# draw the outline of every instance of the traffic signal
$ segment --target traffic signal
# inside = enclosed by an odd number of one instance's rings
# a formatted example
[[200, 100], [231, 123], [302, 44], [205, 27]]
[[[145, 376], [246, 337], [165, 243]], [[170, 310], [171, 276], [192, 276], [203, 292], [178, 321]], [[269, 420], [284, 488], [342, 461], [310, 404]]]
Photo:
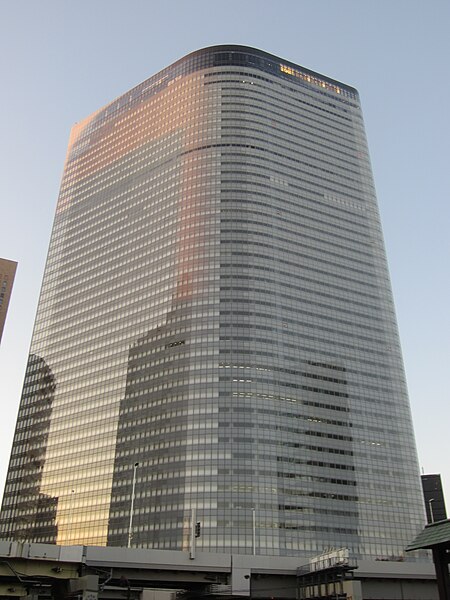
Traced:
[[201, 533], [201, 524], [200, 522], [196, 522], [195, 527], [195, 537], [198, 538], [200, 537]]

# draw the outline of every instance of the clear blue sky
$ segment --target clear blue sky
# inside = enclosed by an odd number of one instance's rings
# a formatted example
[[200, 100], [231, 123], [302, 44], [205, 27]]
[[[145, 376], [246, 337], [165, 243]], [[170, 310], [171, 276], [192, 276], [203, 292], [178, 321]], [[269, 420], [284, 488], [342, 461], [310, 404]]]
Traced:
[[0, 256], [20, 262], [0, 353], [1, 411], [0, 495], [3, 486], [38, 297], [70, 128], [72, 124], [190, 51], [212, 44], [235, 43], [255, 46], [357, 87], [361, 96], [387, 248], [416, 433], [419, 461], [426, 472], [441, 472], [450, 510], [450, 473], [449, 446], [450, 406], [447, 376], [450, 369], [450, 245], [448, 231], [450, 223], [449, 113], [450, 3], [446, 0], [234, 0], [223, 2], [211, 0], [0, 0], [0, 71], [2, 90], [0, 97]]

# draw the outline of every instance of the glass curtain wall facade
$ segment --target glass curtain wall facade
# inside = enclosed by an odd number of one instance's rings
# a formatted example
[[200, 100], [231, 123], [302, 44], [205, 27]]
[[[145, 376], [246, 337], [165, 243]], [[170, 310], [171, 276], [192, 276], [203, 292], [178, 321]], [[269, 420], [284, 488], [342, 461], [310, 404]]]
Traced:
[[261, 51], [239, 46], [216, 46], [190, 54], [74, 126], [71, 135], [17, 423], [1, 516], [1, 538], [65, 544], [127, 545], [134, 469], [136, 478], [131, 546], [163, 549], [188, 549], [192, 508], [201, 524], [198, 550], [252, 553], [254, 533], [257, 554], [312, 556], [329, 547], [347, 547], [360, 558], [402, 556], [404, 547], [423, 525], [424, 513], [413, 432], [386, 260], [359, 99], [355, 89]]

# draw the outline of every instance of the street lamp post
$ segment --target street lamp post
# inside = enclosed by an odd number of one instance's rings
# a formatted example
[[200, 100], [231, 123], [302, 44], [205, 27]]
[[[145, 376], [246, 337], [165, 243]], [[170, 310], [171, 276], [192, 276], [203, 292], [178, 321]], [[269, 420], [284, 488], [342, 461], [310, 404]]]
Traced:
[[256, 509], [252, 507], [252, 547], [253, 555], [256, 555]]
[[75, 490], [71, 489], [70, 501], [69, 506], [68, 524], [67, 528], [68, 532], [68, 537], [72, 535], [70, 531], [73, 525], [73, 520], [74, 522], [73, 515], [73, 502]]
[[[256, 509], [257, 508], [253, 507], [249, 510], [251, 510], [252, 516], [252, 555], [256, 555]], [[247, 510], [246, 507], [240, 506], [235, 506], [234, 508], [238, 510], [242, 509], [243, 510]]]
[[128, 540], [127, 547], [130, 548], [131, 546], [131, 542], [133, 534], [133, 521], [134, 503], [135, 495], [136, 475], [137, 467], [139, 466], [139, 462], [135, 462], [133, 469], [133, 475], [132, 490], [131, 497], [130, 514], [129, 523]]
[[430, 515], [430, 522], [433, 523], [434, 523], [434, 515], [432, 506], [432, 502], [436, 499], [432, 498], [428, 500], [429, 509]]

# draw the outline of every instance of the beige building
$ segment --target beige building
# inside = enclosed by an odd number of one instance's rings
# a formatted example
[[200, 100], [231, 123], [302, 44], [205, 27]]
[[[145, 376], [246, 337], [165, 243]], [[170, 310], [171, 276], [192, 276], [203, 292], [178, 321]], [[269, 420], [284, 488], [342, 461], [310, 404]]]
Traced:
[[17, 262], [1, 258], [0, 259], [0, 342], [2, 337], [5, 322], [14, 279], [17, 266]]

